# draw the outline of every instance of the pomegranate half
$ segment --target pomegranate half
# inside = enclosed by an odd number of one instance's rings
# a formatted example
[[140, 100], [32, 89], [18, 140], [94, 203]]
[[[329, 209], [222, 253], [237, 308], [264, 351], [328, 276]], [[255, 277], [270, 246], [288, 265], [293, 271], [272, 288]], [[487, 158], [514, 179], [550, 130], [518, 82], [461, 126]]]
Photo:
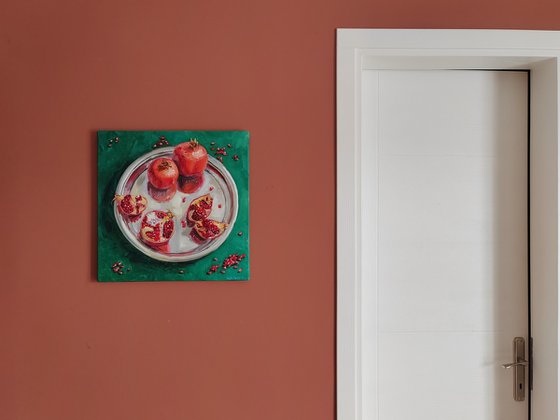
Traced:
[[187, 210], [186, 214], [186, 218], [190, 226], [197, 222], [208, 218], [212, 210], [213, 200], [210, 194], [206, 194], [193, 200], [190, 204]]
[[147, 199], [141, 195], [133, 196], [129, 194], [123, 195], [115, 194], [114, 200], [120, 213], [124, 216], [133, 217], [137, 217], [143, 213], [147, 206]]
[[148, 212], [143, 218], [141, 223], [140, 236], [145, 243], [151, 246], [161, 246], [168, 243], [174, 231], [174, 226], [173, 213], [169, 211], [167, 212], [157, 210]]

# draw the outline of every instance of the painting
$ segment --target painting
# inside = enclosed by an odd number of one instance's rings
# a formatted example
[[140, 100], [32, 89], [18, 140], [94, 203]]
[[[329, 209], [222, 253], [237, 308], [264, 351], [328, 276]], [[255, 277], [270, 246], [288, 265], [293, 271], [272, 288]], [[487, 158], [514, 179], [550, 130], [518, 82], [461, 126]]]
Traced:
[[248, 280], [250, 275], [249, 232], [249, 133], [245, 131], [98, 131], [97, 141], [98, 159], [98, 282], [148, 281], [225, 281]]

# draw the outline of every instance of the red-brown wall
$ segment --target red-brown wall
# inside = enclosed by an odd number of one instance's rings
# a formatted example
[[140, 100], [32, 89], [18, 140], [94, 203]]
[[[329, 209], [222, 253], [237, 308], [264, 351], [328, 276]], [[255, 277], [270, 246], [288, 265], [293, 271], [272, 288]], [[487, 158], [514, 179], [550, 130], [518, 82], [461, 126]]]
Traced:
[[[1, 0], [0, 5], [0, 92], [2, 240], [0, 294], [0, 419], [81, 420], [97, 419], [282, 420], [330, 420], [335, 415], [335, 27], [560, 29], [560, 3], [556, 0], [471, 0], [467, 1], [415, 0], [298, 0], [276, 1], [255, 0], [139, 1], [111, 0]], [[238, 283], [173, 283], [100, 284], [95, 281], [96, 213], [95, 130], [100, 129], [242, 129], [251, 130], [251, 210], [252, 280]]]

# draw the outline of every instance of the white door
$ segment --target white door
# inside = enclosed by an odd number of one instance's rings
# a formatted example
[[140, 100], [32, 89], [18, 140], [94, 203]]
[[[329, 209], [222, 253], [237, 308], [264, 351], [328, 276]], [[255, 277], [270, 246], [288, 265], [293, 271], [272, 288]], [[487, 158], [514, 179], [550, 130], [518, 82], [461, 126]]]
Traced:
[[[471, 71], [441, 70], [411, 71], [364, 71], [362, 82], [362, 135], [367, 146], [362, 151], [362, 166], [372, 161], [371, 176], [375, 178], [364, 199], [376, 203], [377, 214], [362, 214], [363, 234], [372, 238], [372, 265], [378, 282], [365, 282], [362, 290], [363, 324], [363, 419], [390, 420], [527, 420], [529, 391], [524, 403], [513, 400], [513, 371], [502, 369], [501, 365], [513, 361], [512, 339], [528, 336], [528, 81], [526, 71]], [[376, 336], [367, 336], [368, 324]]]

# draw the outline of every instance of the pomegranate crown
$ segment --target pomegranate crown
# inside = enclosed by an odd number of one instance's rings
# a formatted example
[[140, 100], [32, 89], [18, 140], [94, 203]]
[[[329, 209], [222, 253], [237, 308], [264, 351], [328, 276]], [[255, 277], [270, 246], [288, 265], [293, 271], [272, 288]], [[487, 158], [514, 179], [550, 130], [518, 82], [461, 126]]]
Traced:
[[199, 145], [199, 143], [197, 139], [195, 138], [190, 138], [188, 144], [189, 142], [190, 147], [194, 149], [195, 148]]

